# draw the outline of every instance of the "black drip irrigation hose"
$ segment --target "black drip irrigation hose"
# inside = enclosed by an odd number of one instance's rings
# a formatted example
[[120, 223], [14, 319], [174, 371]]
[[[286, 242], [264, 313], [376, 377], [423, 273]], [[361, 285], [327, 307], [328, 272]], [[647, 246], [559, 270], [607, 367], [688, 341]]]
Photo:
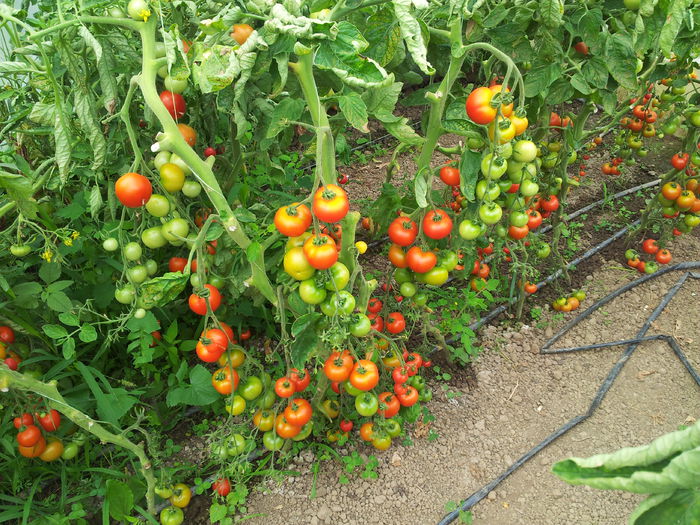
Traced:
[[[688, 271], [700, 268], [700, 261], [675, 264], [643, 277], [625, 285], [598, 301], [567, 324], [544, 344], [539, 354], [555, 354], [579, 351], [585, 351], [622, 345], [626, 345], [625, 351], [612, 368], [606, 378], [597, 391], [586, 413], [575, 417], [559, 428], [522, 456], [499, 476], [468, 497], [462, 504], [460, 508], [444, 516], [438, 525], [446, 525], [453, 522], [459, 515], [460, 511], [467, 511], [479, 502], [504, 480], [543, 449], [583, 421], [587, 420], [600, 405], [624, 366], [639, 345], [643, 342], [657, 340], [665, 342], [674, 352], [699, 387], [700, 385], [700, 376], [687, 359], [677, 340], [671, 335], [664, 334], [645, 336], [648, 330], [677, 293], [689, 277], [700, 280], [700, 273]], [[569, 348], [551, 349], [552, 344], [558, 340], [572, 328], [599, 308], [631, 289], [650, 280], [670, 272], [679, 270], [687, 270], [663, 297], [661, 301], [644, 323], [635, 338], [616, 341]]]

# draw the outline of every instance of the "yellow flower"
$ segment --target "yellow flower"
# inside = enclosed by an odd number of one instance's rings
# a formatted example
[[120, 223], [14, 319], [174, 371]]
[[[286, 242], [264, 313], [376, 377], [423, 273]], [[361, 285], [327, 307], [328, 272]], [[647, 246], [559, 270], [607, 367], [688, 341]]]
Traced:
[[71, 235], [72, 239], [77, 239], [80, 235], [81, 234], [77, 231], [74, 231]]
[[51, 262], [53, 255], [52, 251], [48, 250], [46, 250], [41, 254], [41, 258], [47, 261], [47, 262]]
[[66, 246], [72, 246], [73, 244], [73, 239], [71, 238], [67, 238], [63, 241]]

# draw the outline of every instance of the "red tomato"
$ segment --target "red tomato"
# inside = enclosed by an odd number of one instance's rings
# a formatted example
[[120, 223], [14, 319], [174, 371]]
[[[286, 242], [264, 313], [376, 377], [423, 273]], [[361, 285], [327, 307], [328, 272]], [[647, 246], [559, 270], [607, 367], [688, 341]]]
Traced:
[[186, 104], [184, 98], [179, 94], [165, 90], [160, 93], [160, 98], [166, 109], [170, 114], [172, 118], [176, 120], [184, 116], [186, 111]]
[[193, 312], [203, 316], [207, 314], [207, 301], [209, 302], [212, 312], [216, 311], [219, 307], [221, 303], [221, 295], [218, 289], [207, 283], [205, 287], [209, 292], [209, 296], [206, 298], [198, 295], [194, 293], [189, 296], [189, 307]]
[[659, 251], [659, 247], [655, 239], [646, 239], [642, 244], [642, 248], [645, 253], [651, 254], [655, 254]]
[[48, 413], [35, 414], [37, 420], [43, 429], [47, 432], [52, 432], [58, 430], [61, 422], [61, 417], [59, 412], [55, 409], [51, 409]]
[[291, 368], [291, 369], [288, 375], [290, 380], [294, 384], [295, 388], [295, 392], [302, 392], [307, 388], [310, 383], [311, 377], [306, 369], [302, 369], [301, 371], [296, 368]]
[[318, 189], [314, 195], [312, 207], [313, 212], [319, 220], [329, 223], [334, 223], [340, 221], [349, 212], [349, 203], [347, 193], [340, 186], [333, 184], [329, 184]]
[[15, 340], [15, 336], [14, 332], [12, 328], [8, 326], [0, 326], [0, 342], [8, 344], [12, 344]]
[[152, 186], [150, 181], [144, 176], [137, 173], [130, 172], [119, 177], [115, 184], [115, 193], [120, 202], [125, 206], [129, 208], [134, 208], [142, 206], [149, 200], [152, 194]]
[[318, 270], [322, 270], [330, 268], [338, 259], [338, 253], [335, 241], [328, 234], [318, 234], [310, 236], [304, 243], [303, 248], [303, 252], [309, 263], [312, 267]]
[[453, 225], [452, 220], [444, 210], [436, 209], [428, 212], [423, 219], [422, 228], [426, 236], [432, 239], [441, 239], [447, 236], [451, 233]]
[[399, 312], [394, 312], [387, 315], [386, 327], [389, 332], [393, 334], [397, 334], [402, 332], [405, 328], [406, 324], [404, 316]]
[[493, 108], [490, 103], [495, 93], [486, 87], [478, 87], [471, 92], [468, 97], [466, 103], [466, 112], [470, 119], [475, 123], [485, 125], [491, 123], [497, 115], [497, 108]]
[[388, 419], [393, 417], [400, 411], [401, 405], [398, 398], [393, 394], [389, 392], [383, 392], [378, 396], [379, 400], [379, 407], [378, 414]]
[[447, 185], [452, 186], [460, 186], [460, 173], [458, 169], [454, 167], [449, 166], [445, 166], [440, 169], [439, 175], [441, 180]]
[[418, 226], [414, 221], [407, 217], [401, 216], [393, 220], [388, 229], [388, 234], [391, 241], [402, 248], [408, 246], [414, 242], [418, 233]]
[[178, 257], [172, 257], [169, 261], [168, 267], [170, 272], [184, 272], [187, 265], [188, 258]]

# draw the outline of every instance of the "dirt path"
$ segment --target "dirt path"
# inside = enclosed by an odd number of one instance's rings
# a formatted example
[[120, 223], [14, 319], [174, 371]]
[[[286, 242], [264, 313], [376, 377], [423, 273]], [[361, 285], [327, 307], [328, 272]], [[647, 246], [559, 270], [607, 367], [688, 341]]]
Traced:
[[[488, 326], [480, 333], [485, 350], [475, 365], [476, 387], [432, 381], [436, 397], [430, 407], [437, 418], [420, 438], [412, 432], [412, 446], [396, 446], [378, 455], [377, 479], [363, 479], [353, 474], [348, 484], [339, 483], [342, 467], [339, 461], [320, 461], [316, 482], [316, 497], [310, 500], [315, 460], [308, 451], [293, 464], [301, 475], [267, 483], [251, 496], [248, 512], [263, 515], [246, 521], [253, 524], [302, 523], [316, 524], [331, 523], [427, 524], [439, 521], [448, 506], [460, 501], [498, 475], [517, 458], [572, 417], [584, 413], [601, 383], [623, 350], [619, 348], [558, 356], [537, 355], [538, 348], [564, 321], [547, 307], [535, 326]], [[663, 343], [652, 342], [640, 345], [594, 416], [544, 450], [502, 484], [473, 510], [476, 525], [546, 524], [621, 525], [641, 497], [569, 486], [548, 472], [555, 461], [574, 455], [582, 456], [642, 444], [698, 416], [700, 404], [699, 390], [675, 356]], [[559, 347], [632, 337], [680, 274], [674, 273], [645, 284], [606, 305], [559, 342]], [[694, 366], [700, 367], [700, 337], [696, 324], [700, 311], [700, 281], [689, 281], [654, 325], [650, 333], [670, 333], [677, 337]], [[594, 274], [587, 276], [583, 288], [589, 296], [583, 307], [638, 276], [614, 260], [604, 261]], [[700, 259], [700, 237], [685, 235], [674, 242], [675, 261]], [[358, 445], [360, 454], [374, 454], [374, 450]]]

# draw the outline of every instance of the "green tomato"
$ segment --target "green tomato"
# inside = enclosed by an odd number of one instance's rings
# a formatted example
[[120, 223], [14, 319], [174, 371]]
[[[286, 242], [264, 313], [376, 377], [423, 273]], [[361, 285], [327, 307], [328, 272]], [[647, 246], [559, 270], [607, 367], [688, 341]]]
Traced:
[[414, 375], [413, 377], [409, 378], [409, 384], [415, 387], [418, 392], [422, 392], [426, 386], [425, 380], [422, 376], [418, 375]]
[[349, 381], [347, 381], [343, 383], [343, 387], [347, 393], [351, 396], [355, 397], [363, 393], [363, 391], [358, 389], [352, 385]]
[[270, 409], [275, 403], [277, 399], [276, 395], [273, 389], [267, 389], [260, 397], [258, 401], [258, 405], [263, 409]]
[[168, 242], [165, 238], [162, 233], [161, 227], [156, 226], [147, 229], [142, 232], [141, 237], [142, 243], [146, 246], [151, 249], [155, 249], [163, 247]]
[[330, 280], [325, 283], [325, 288], [330, 291], [343, 290], [347, 285], [350, 278], [350, 273], [346, 265], [340, 262], [335, 262], [328, 270], [330, 273]]
[[465, 219], [460, 223], [459, 228], [459, 233], [460, 237], [466, 240], [473, 240], [477, 238], [481, 235], [483, 231], [481, 226], [468, 219]]
[[440, 286], [448, 280], [449, 276], [449, 272], [444, 267], [436, 266], [426, 273], [421, 274], [423, 281], [427, 284], [436, 286]]
[[242, 381], [237, 390], [238, 394], [246, 400], [251, 401], [257, 398], [262, 393], [263, 389], [263, 384], [262, 380], [258, 377], [253, 375], [247, 377]]
[[554, 152], [549, 152], [542, 160], [542, 164], [544, 168], [548, 168], [550, 169], [554, 167], [559, 163], [559, 159], [558, 154]]
[[277, 451], [281, 449], [284, 444], [284, 439], [277, 435], [273, 429], [264, 433], [263, 438], [263, 444], [268, 450], [273, 451]]
[[170, 203], [168, 199], [164, 195], [158, 194], [152, 194], [145, 206], [149, 214], [155, 217], [163, 217], [167, 215], [170, 211]]
[[169, 75], [164, 78], [164, 83], [166, 90], [179, 94], [183, 92], [187, 87], [188, 83], [187, 79], [176, 79]]
[[148, 273], [146, 267], [143, 265], [137, 265], [132, 267], [127, 270], [127, 276], [129, 280], [133, 283], [139, 284], [145, 281], [148, 277]]
[[106, 239], [103, 243], [103, 248], [104, 250], [109, 252], [113, 252], [117, 250], [119, 246], [119, 244], [116, 238], [111, 237]]
[[507, 194], [505, 198], [505, 203], [509, 210], [517, 210], [519, 211], [527, 209], [523, 197], [519, 196], [516, 192], [512, 194]]
[[170, 162], [171, 154], [169, 151], [159, 151], [153, 160], [154, 165], [159, 171], [162, 166]]
[[546, 258], [550, 255], [551, 251], [551, 249], [550, 245], [546, 243], [542, 243], [538, 248], [536, 254], [538, 258], [542, 259]]
[[29, 254], [31, 250], [30, 246], [26, 244], [13, 244], [10, 248], [11, 254], [16, 257], [21, 258]]
[[424, 292], [418, 292], [413, 298], [413, 303], [414, 301], [415, 305], [421, 307], [426, 305], [427, 303], [428, 297], [426, 293]]
[[433, 397], [433, 393], [431, 389], [429, 388], [424, 388], [419, 394], [419, 401], [423, 402], [427, 402], [431, 401]]
[[349, 315], [355, 309], [356, 303], [354, 296], [350, 292], [343, 290], [333, 294], [327, 298], [328, 299], [321, 304], [321, 310], [326, 316], [341, 315]]
[[302, 427], [302, 429], [299, 434], [298, 434], [291, 439], [294, 441], [300, 441], [305, 439], [309, 436], [310, 436], [313, 429], [313, 421], [309, 421], [307, 424]]
[[156, 274], [158, 270], [158, 265], [156, 261], [152, 259], [150, 259], [146, 261], [145, 266], [147, 270], [148, 276], [152, 276]]
[[169, 162], [176, 165], [181, 168], [185, 175], [191, 174], [191, 169], [184, 160], [174, 153], [171, 153], [170, 157]]
[[218, 443], [211, 445], [211, 456], [216, 459], [220, 460], [224, 460], [228, 458], [227, 450], [225, 445], [221, 443]]
[[145, 0], [130, 0], [127, 6], [127, 12], [129, 16], [133, 19], [137, 21], [146, 21], [150, 17], [151, 13], [148, 2]]
[[353, 314], [352, 319], [350, 326], [350, 332], [353, 336], [358, 337], [364, 337], [368, 335], [371, 330], [371, 322], [368, 317], [364, 314], [357, 313], [359, 314]]
[[570, 165], [577, 161], [577, 153], [576, 151], [572, 149], [567, 158], [567, 165]]
[[405, 268], [398, 268], [394, 270], [393, 278], [398, 284], [402, 284], [408, 282], [413, 282], [413, 274], [409, 269]]
[[400, 287], [400, 294], [405, 297], [409, 298], [414, 296], [417, 292], [417, 288], [415, 284], [411, 282], [403, 282]]
[[130, 304], [134, 301], [136, 293], [134, 288], [132, 284], [128, 284], [120, 288], [116, 288], [114, 296], [117, 301], [122, 304]]
[[632, 10], [637, 10], [639, 9], [641, 4], [641, 0], [623, 0], [623, 2], [626, 8]]
[[700, 216], [691, 214], [686, 214], [683, 220], [684, 224], [690, 228], [694, 228], [700, 225]]
[[394, 419], [387, 419], [384, 423], [384, 428], [386, 432], [389, 436], [393, 438], [399, 436], [402, 430], [399, 422]]
[[161, 231], [164, 238], [171, 243], [181, 243], [184, 238], [186, 238], [189, 233], [189, 224], [184, 218], [174, 218], [162, 225]]
[[194, 180], [186, 179], [181, 190], [184, 195], [189, 198], [195, 198], [199, 196], [202, 190], [201, 184]]
[[639, 254], [636, 250], [632, 249], [628, 249], [625, 253], [625, 258], [628, 260], [634, 259], [638, 257], [640, 255]]
[[135, 310], [134, 314], [134, 318], [139, 319], [143, 319], [146, 315], [147, 311], [143, 308], [139, 308]]
[[126, 18], [127, 14], [124, 10], [119, 7], [111, 7], [107, 9], [107, 15], [112, 18]]
[[201, 280], [198, 274], [192, 274], [190, 277], [190, 283], [193, 288], [199, 288], [202, 284]]
[[467, 143], [467, 147], [471, 150], [480, 151], [484, 148], [485, 144], [485, 142], [480, 138], [474, 138], [472, 137], [468, 139]]
[[495, 200], [500, 195], [501, 191], [499, 185], [489, 180], [480, 180], [477, 184], [475, 190], [476, 195], [479, 200], [484, 200], [485, 196], [487, 201], [491, 201]]
[[314, 305], [321, 304], [326, 298], [327, 292], [324, 288], [317, 286], [315, 279], [311, 278], [300, 282], [299, 293], [302, 299], [305, 303]]
[[497, 147], [497, 152], [499, 156], [505, 159], [511, 158], [513, 154], [513, 147], [512, 142], [507, 142], [504, 144], [502, 144]]
[[657, 199], [659, 203], [660, 203], [662, 207], [668, 207], [672, 206], [675, 202], [674, 200], [670, 200], [665, 198], [662, 193], [658, 193], [660, 194], [657, 194]]
[[513, 160], [519, 162], [526, 163], [533, 162], [537, 156], [537, 147], [534, 142], [527, 140], [520, 140], [515, 143], [513, 150]]
[[650, 261], [645, 263], [645, 273], [650, 274], [655, 273], [658, 269], [658, 264], [654, 261]]
[[69, 442], [64, 448], [61, 458], [64, 460], [69, 460], [73, 459], [77, 456], [79, 449], [78, 443], [73, 442]]
[[128, 243], [124, 246], [123, 251], [124, 257], [129, 261], [137, 261], [142, 255], [142, 250], [141, 245], [133, 241]]
[[235, 416], [242, 414], [245, 410], [246, 406], [246, 402], [244, 398], [237, 394], [235, 394], [230, 402], [227, 398], [225, 406], [225, 410], [232, 415]]
[[162, 525], [181, 525], [184, 520], [184, 515], [182, 509], [174, 506], [170, 506], [163, 509], [160, 514], [160, 521]]
[[158, 485], [155, 489], [155, 493], [160, 497], [163, 499], [167, 499], [171, 497], [173, 494], [172, 488], [169, 486], [162, 485]]
[[495, 224], [500, 221], [503, 212], [501, 206], [495, 203], [485, 203], [480, 206], [479, 211], [479, 216], [481, 220], [484, 224], [491, 225]]
[[500, 157], [493, 158], [493, 154], [489, 153], [482, 158], [481, 165], [481, 173], [488, 179], [498, 179], [507, 171], [508, 161]]
[[509, 216], [509, 223], [514, 226], [519, 227], [525, 226], [528, 222], [529, 217], [527, 213], [520, 211], [512, 211]]
[[499, 238], [506, 238], [508, 234], [508, 229], [502, 224], [497, 224], [494, 231]]
[[700, 111], [695, 111], [690, 115], [688, 120], [689, 120], [691, 124], [695, 127], [700, 127]]
[[519, 190], [520, 194], [526, 197], [535, 196], [539, 191], [539, 185], [531, 180], [524, 180], [520, 185]]
[[228, 438], [225, 443], [225, 452], [228, 457], [233, 457], [237, 456], [241, 454], [245, 451], [246, 447], [246, 441], [243, 435], [236, 433]]
[[359, 415], [366, 417], [370, 417], [377, 413], [379, 405], [377, 396], [369, 392], [364, 392], [355, 397], [355, 408]]
[[454, 270], [454, 269], [459, 263], [459, 259], [457, 255], [454, 251], [450, 250], [445, 251], [441, 252], [439, 260], [438, 265], [450, 271]]

